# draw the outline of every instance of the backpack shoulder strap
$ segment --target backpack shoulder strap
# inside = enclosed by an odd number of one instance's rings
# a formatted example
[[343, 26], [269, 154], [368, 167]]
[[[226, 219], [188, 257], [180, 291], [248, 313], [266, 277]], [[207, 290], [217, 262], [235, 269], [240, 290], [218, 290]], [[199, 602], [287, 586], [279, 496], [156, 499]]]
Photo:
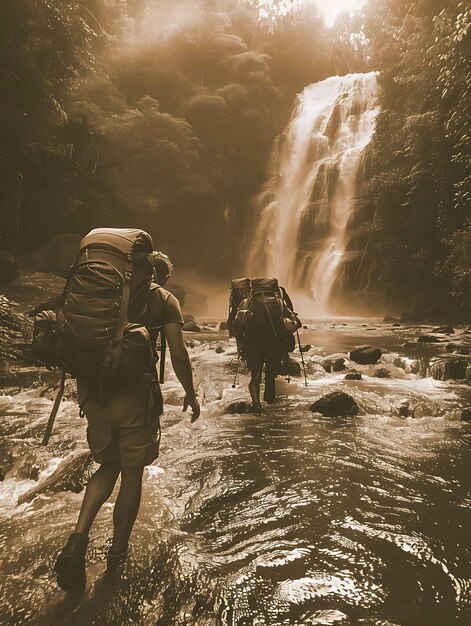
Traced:
[[125, 326], [128, 320], [128, 309], [131, 287], [133, 260], [132, 253], [127, 253], [126, 258], [126, 264], [124, 276], [124, 284], [121, 298], [120, 311], [112, 348], [107, 354], [103, 362], [103, 367], [108, 367], [112, 376], [117, 374], [120, 362], [123, 340]]

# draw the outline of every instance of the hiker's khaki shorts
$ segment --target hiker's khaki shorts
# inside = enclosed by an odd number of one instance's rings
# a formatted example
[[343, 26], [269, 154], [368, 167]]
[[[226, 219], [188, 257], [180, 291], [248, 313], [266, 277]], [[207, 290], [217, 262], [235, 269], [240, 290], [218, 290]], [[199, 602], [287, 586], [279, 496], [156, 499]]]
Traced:
[[88, 422], [87, 437], [90, 449], [98, 464], [120, 461], [122, 467], [149, 465], [158, 457], [160, 441], [160, 422], [161, 406], [155, 395], [155, 389], [146, 377], [121, 386], [112, 392], [101, 394], [97, 385], [81, 379], [77, 380], [78, 401], [86, 416]]

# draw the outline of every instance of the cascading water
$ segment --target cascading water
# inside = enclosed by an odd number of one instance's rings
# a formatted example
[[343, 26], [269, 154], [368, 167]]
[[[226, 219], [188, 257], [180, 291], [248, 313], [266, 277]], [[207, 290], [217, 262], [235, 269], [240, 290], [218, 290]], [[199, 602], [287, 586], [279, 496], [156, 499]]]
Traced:
[[291, 291], [307, 294], [313, 301], [314, 315], [328, 315], [331, 311], [331, 295], [346, 255], [348, 239], [348, 225], [356, 204], [356, 178], [362, 152], [371, 139], [378, 110], [376, 73], [365, 74], [353, 74], [341, 77], [335, 76], [309, 86], [298, 97], [299, 101], [286, 131], [276, 140], [272, 156], [271, 177], [258, 199], [260, 216], [248, 263], [248, 275], [273, 275]]

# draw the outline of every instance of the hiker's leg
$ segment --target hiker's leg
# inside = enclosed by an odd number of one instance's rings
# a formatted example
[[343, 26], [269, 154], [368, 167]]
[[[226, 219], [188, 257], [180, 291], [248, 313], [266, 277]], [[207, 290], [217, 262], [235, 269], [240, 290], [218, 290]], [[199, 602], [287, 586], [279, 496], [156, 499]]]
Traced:
[[275, 380], [277, 373], [277, 365], [275, 359], [268, 357], [265, 363], [265, 379], [264, 400], [270, 404], [274, 402], [276, 393], [275, 390]]
[[115, 553], [121, 553], [126, 552], [130, 535], [139, 510], [141, 495], [144, 466], [139, 466], [123, 467], [121, 471], [121, 483], [113, 514], [114, 531], [111, 551]]
[[263, 365], [263, 361], [253, 365], [250, 370], [251, 375], [251, 379], [249, 383], [249, 390], [253, 404], [256, 405], [260, 404], [260, 388], [261, 380]]
[[99, 510], [111, 495], [121, 468], [119, 460], [114, 462], [103, 463], [97, 471], [93, 474], [88, 483], [86, 489], [75, 531], [75, 532], [88, 537], [89, 530]]

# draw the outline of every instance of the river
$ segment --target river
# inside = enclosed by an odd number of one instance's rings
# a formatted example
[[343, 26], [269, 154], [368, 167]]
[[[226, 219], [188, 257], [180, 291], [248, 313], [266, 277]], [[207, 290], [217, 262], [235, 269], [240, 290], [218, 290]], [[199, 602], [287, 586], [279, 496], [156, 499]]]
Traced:
[[[39, 445], [54, 395], [46, 376], [38, 383], [38, 372], [28, 372], [20, 388], [4, 389], [0, 401], [0, 457], [5, 476], [1, 486], [0, 540], [1, 560], [0, 622], [11, 624], [63, 625], [122, 624], [168, 626], [279, 626], [284, 625], [463, 626], [471, 621], [471, 526], [470, 423], [460, 419], [461, 407], [471, 406], [471, 394], [465, 382], [435, 380], [427, 375], [427, 363], [444, 344], [403, 345], [416, 339], [420, 329], [409, 326], [396, 327], [373, 320], [350, 319], [308, 323], [301, 340], [314, 346], [305, 354], [309, 386], [301, 378], [277, 379], [279, 401], [263, 410], [262, 416], [224, 414], [229, 402], [247, 398], [247, 375], [241, 371], [232, 389], [236, 367], [235, 346], [211, 321], [201, 334], [186, 334], [204, 411], [193, 426], [181, 411], [181, 393], [171, 371], [163, 389], [166, 402], [160, 459], [146, 470], [142, 505], [133, 534], [130, 556], [122, 570], [106, 574], [106, 552], [109, 545], [114, 496], [99, 514], [90, 537], [87, 590], [83, 595], [65, 594], [56, 586], [52, 564], [73, 526], [83, 496], [77, 491], [91, 470], [85, 462], [85, 426], [78, 414], [71, 387], [59, 413], [50, 444], [45, 448]], [[363, 380], [344, 380], [345, 371], [327, 373], [317, 365], [324, 355], [344, 352], [364, 342], [383, 348], [382, 363], [392, 378], [373, 378], [374, 366], [356, 366]], [[334, 388], [349, 392], [361, 408], [356, 417], [326, 418], [307, 410], [313, 401]], [[57, 468], [65, 458], [70, 472], [57, 481]], [[471, 336], [462, 328], [451, 340], [469, 343]], [[408, 402], [414, 417], [400, 417], [398, 408]]]

